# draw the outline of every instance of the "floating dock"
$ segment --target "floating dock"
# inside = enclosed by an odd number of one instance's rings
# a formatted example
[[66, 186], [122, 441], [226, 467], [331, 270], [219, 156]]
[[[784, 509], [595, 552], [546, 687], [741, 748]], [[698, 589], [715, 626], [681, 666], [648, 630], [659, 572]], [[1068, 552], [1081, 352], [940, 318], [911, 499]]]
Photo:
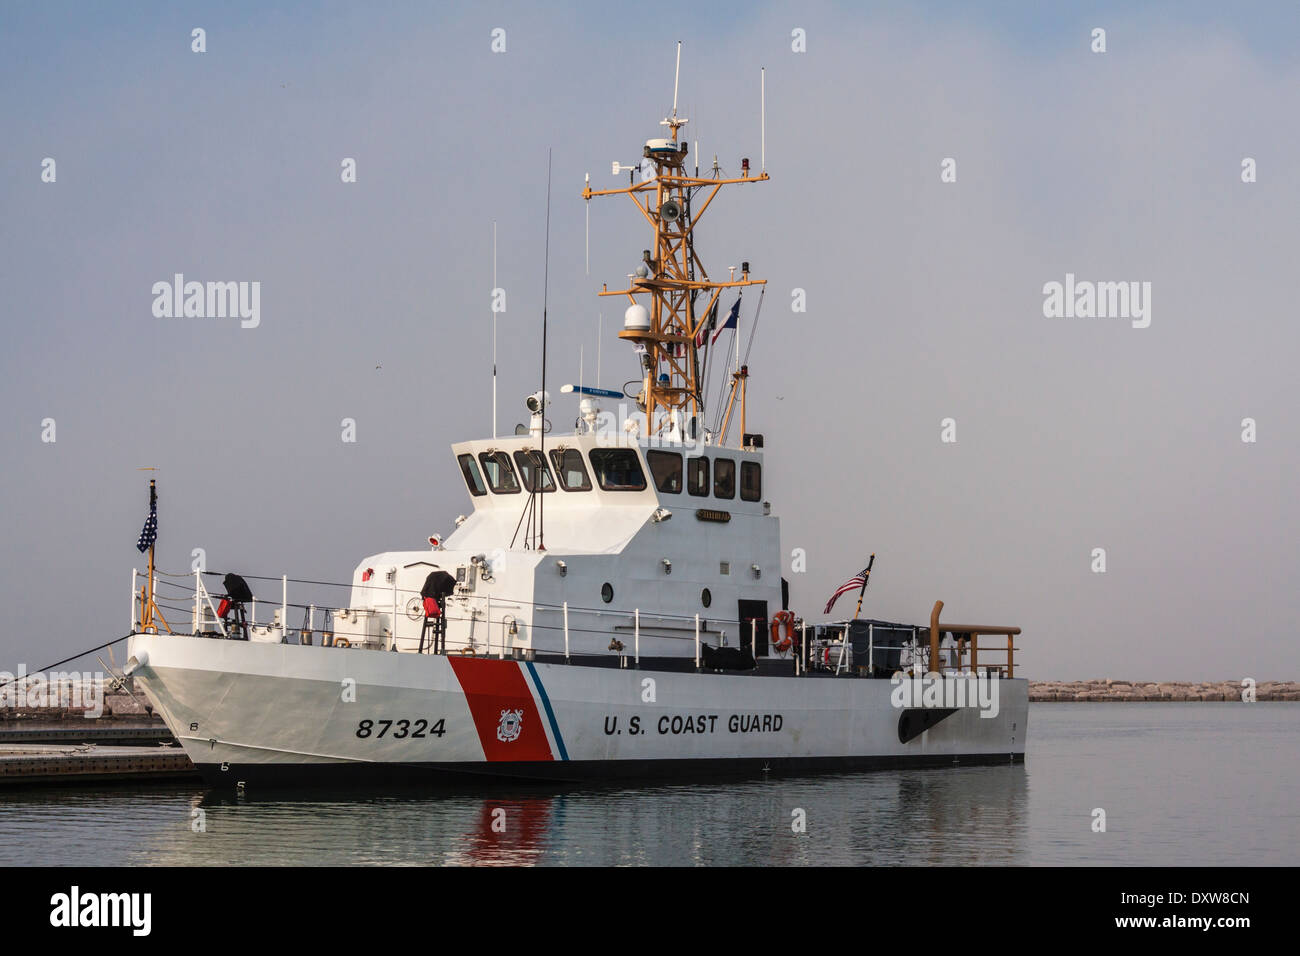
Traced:
[[137, 719], [120, 719], [102, 720], [88, 719], [50, 720], [32, 719], [17, 721], [0, 720], [0, 746], [16, 744], [88, 744], [128, 746], [142, 745], [149, 746], [173, 741], [173, 735], [159, 719], [144, 717]]
[[142, 703], [142, 698], [115, 694], [106, 696], [95, 717], [87, 717], [86, 707], [27, 707], [0, 712], [0, 789], [32, 785], [128, 784], [164, 780], [180, 782], [199, 779], [194, 767], [163, 722]]
[[199, 779], [192, 763], [179, 746], [121, 746], [92, 744], [62, 744], [0, 743], [0, 786], [99, 783], [133, 783], [138, 781]]

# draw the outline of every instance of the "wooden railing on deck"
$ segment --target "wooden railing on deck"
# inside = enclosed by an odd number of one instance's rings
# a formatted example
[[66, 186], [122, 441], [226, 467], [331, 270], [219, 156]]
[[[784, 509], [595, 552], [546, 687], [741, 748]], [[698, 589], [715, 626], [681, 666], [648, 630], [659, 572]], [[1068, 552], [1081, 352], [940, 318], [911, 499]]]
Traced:
[[[972, 672], [977, 672], [978, 660], [978, 636], [983, 635], [1006, 635], [1005, 677], [1014, 678], [1014, 637], [1022, 632], [1019, 627], [952, 624], [940, 624], [939, 617], [944, 605], [941, 600], [936, 602], [933, 608], [930, 621], [930, 669], [938, 672], [940, 634], [944, 631], [950, 631], [958, 643], [960, 653], [964, 653], [967, 639], [970, 643], [970, 666]], [[986, 651], [998, 652], [1002, 648], [986, 647]]]

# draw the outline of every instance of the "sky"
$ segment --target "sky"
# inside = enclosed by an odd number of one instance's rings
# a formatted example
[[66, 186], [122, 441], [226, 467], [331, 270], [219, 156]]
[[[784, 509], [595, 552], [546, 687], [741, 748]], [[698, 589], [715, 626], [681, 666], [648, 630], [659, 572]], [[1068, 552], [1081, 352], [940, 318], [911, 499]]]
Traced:
[[[622, 311], [594, 294], [625, 281], [649, 236], [626, 200], [591, 204], [589, 243], [581, 186], [616, 187], [609, 163], [633, 161], [671, 106], [675, 42], [682, 40], [680, 106], [693, 147], [731, 173], [760, 155], [759, 70], [766, 68], [766, 183], [724, 190], [699, 232], [697, 250], [714, 275], [746, 259], [769, 284], [751, 355], [749, 427], [766, 435], [766, 495], [780, 519], [793, 608], [815, 618], [833, 588], [877, 555], [863, 614], [921, 623], [939, 598], [950, 621], [1021, 625], [1019, 673], [1038, 679], [1300, 679], [1296, 384], [1295, 256], [1300, 235], [1300, 8], [1284, 4], [1153, 3], [657, 4], [651, 16], [618, 5], [54, 4], [0, 6], [0, 542], [0, 669], [38, 668], [124, 633], [150, 474], [160, 481], [159, 565], [184, 572], [200, 547], [210, 568], [340, 582], [366, 554], [420, 546], [470, 507], [448, 445], [491, 433], [492, 233], [508, 309], [497, 321], [501, 429], [511, 431], [537, 381], [550, 151], [549, 360], [554, 381], [594, 381], [599, 323], [601, 384], [615, 389], [638, 373], [632, 351], [616, 338]], [[260, 281], [260, 320], [155, 317], [153, 285], [178, 273], [199, 281]], [[1077, 281], [1150, 283], [1150, 321], [1044, 315], [1044, 286]], [[343, 159], [356, 160], [357, 182], [342, 182]], [[356, 421], [356, 442], [341, 441], [342, 419]], [[206, 52], [192, 51], [192, 29], [205, 30]], [[807, 553], [806, 571], [791, 571], [793, 549]]]

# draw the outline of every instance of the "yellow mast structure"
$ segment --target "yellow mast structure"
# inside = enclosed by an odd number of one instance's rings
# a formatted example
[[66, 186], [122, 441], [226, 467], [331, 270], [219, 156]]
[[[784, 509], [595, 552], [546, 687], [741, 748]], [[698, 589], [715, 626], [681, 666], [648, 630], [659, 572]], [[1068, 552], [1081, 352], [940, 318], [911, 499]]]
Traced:
[[[715, 159], [712, 178], [699, 177], [697, 160], [695, 176], [684, 169], [689, 144], [678, 137], [688, 119], [677, 117], [675, 88], [673, 114], [660, 122], [670, 130], [670, 138], [648, 140], [642, 155], [652, 163], [655, 175], [621, 189], [593, 190], [588, 183], [581, 194], [586, 201], [598, 196], [625, 195], [632, 199], [654, 234], [652, 248], [643, 252], [642, 263], [627, 289], [611, 290], [604, 284], [599, 296], [624, 296], [635, 305], [640, 297], [647, 298], [648, 329], [625, 328], [618, 336], [645, 348], [642, 356], [643, 386], [637, 404], [645, 414], [649, 433], [664, 429], [676, 417], [686, 429], [699, 420], [703, 406], [696, 338], [703, 331], [723, 289], [765, 285], [766, 280], [750, 278], [747, 261], [742, 267], [740, 279], [712, 280], [694, 247], [695, 229], [723, 185], [768, 181], [765, 169], [751, 177], [748, 158], [743, 159], [740, 178], [722, 178]], [[740, 384], [741, 418], [744, 423], [744, 375], [739, 368], [733, 374], [731, 405]]]

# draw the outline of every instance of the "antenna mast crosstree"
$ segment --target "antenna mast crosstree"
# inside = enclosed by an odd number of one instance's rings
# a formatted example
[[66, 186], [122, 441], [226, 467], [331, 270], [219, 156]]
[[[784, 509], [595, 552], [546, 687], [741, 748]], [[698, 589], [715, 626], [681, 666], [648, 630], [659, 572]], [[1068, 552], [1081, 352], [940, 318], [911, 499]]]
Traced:
[[712, 178], [688, 174], [685, 167], [689, 144], [678, 135], [688, 120], [677, 116], [677, 84], [675, 79], [673, 112], [659, 124], [669, 128], [669, 138], [648, 140], [642, 154], [653, 168], [653, 174], [622, 189], [593, 190], [588, 182], [582, 194], [586, 201], [599, 196], [627, 195], [653, 230], [653, 247], [645, 251], [628, 288], [616, 290], [603, 286], [600, 296], [625, 296], [633, 306], [643, 305], [648, 313], [648, 328], [629, 319], [619, 337], [644, 348], [642, 356], [643, 386], [638, 400], [652, 431], [665, 420], [699, 421], [704, 407], [696, 342], [717, 305], [721, 290], [766, 284], [766, 280], [750, 278], [747, 261], [741, 268], [739, 279], [712, 280], [694, 247], [694, 231], [723, 185], [768, 181], [765, 168], [751, 177], [748, 159], [743, 159], [740, 178], [723, 178], [715, 161]]

